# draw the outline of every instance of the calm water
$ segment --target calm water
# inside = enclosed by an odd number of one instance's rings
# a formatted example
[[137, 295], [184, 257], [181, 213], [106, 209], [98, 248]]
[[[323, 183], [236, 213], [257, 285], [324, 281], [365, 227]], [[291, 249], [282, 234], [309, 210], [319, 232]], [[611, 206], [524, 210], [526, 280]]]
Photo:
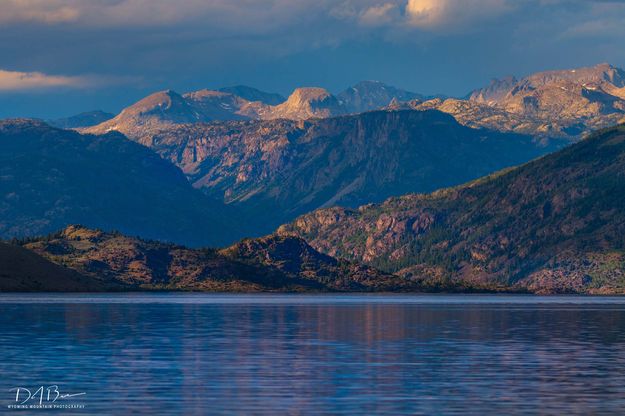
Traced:
[[7, 406], [15, 404], [16, 387], [28, 388], [35, 397], [26, 403], [39, 404], [36, 388], [57, 385], [61, 394], [87, 393], [55, 401], [84, 408], [60, 411], [64, 414], [361, 414], [625, 414], [625, 298], [536, 297], [510, 296], [347, 296], [151, 294], [123, 295], [0, 295], [0, 412], [46, 414], [45, 410], [10, 411]]

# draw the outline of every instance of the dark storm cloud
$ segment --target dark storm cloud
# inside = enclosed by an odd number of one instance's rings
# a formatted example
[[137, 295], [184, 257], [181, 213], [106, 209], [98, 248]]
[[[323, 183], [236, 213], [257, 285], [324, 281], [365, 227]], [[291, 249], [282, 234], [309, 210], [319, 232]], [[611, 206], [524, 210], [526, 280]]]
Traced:
[[[242, 83], [285, 93], [297, 85], [318, 85], [337, 90], [361, 79], [377, 79], [424, 93], [439, 92], [460, 95], [496, 76], [526, 73], [539, 70], [588, 65], [606, 61], [619, 65], [625, 64], [624, 39], [625, 1], [545, 0], [140, 0], [3, 0], [0, 7], [0, 71], [0, 82], [12, 86], [0, 92], [0, 116], [23, 114], [53, 116], [99, 107], [112, 111], [153, 90], [171, 88], [182, 90]], [[43, 90], [37, 91], [32, 82], [20, 90], [18, 74], [37, 73]]]

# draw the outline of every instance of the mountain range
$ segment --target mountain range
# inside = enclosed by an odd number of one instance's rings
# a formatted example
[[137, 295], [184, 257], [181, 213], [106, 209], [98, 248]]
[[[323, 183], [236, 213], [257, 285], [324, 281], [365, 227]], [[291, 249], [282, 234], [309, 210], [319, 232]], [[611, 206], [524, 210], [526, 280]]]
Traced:
[[181, 95], [171, 90], [157, 92], [126, 108], [114, 118], [107, 120], [87, 130], [92, 133], [100, 134], [115, 130], [135, 139], [148, 134], [155, 129], [163, 128], [176, 124], [231, 120], [270, 120], [277, 119], [304, 120], [312, 118], [325, 118], [379, 109], [399, 100], [404, 101], [422, 97], [418, 94], [395, 88], [376, 81], [363, 81], [335, 96], [323, 88], [315, 87], [296, 88], [286, 100], [278, 94], [268, 93], [249, 87], [242, 86], [210, 90], [206, 89], [192, 92]]
[[297, 88], [288, 98], [243, 86], [178, 94], [172, 90], [151, 94], [115, 116], [98, 111], [48, 122], [24, 119], [0, 120], [0, 237], [13, 243], [0, 243], [1, 290], [120, 290], [153, 289], [232, 291], [512, 290], [539, 293], [625, 293], [625, 234], [624, 199], [625, 127], [607, 128], [587, 137], [590, 130], [625, 121], [625, 72], [603, 63], [594, 67], [539, 73], [520, 79], [506, 77], [461, 98], [424, 97], [370, 80], [334, 95], [321, 88]]
[[79, 226], [70, 226], [48, 236], [24, 239], [0, 244], [0, 260], [9, 263], [0, 273], [2, 290], [162, 290], [251, 291], [511, 291], [538, 293], [625, 293], [625, 125], [604, 130], [574, 145], [516, 168], [510, 168], [458, 187], [440, 190], [430, 194], [415, 194], [392, 198], [381, 204], [368, 204], [357, 209], [331, 208], [308, 213], [266, 237], [245, 240], [223, 249], [190, 249], [177, 245], [141, 239]]
[[594, 129], [606, 127], [625, 121], [625, 71], [608, 64], [600, 64], [592, 67], [542, 72], [530, 75], [519, 80], [513, 77], [493, 80], [490, 85], [474, 90], [464, 98], [430, 98], [374, 81], [363, 81], [335, 95], [322, 88], [297, 88], [286, 100], [278, 94], [267, 93], [245, 86], [191, 92], [182, 95], [170, 90], [155, 93], [128, 107], [115, 117], [90, 128], [91, 133], [101, 134], [114, 129], [134, 139], [138, 139], [152, 132], [175, 124], [231, 120], [267, 120], [278, 119], [305, 120], [313, 118], [326, 118], [383, 109], [436, 109], [452, 115], [457, 121], [466, 126], [532, 135], [544, 141], [555, 138], [577, 140]]

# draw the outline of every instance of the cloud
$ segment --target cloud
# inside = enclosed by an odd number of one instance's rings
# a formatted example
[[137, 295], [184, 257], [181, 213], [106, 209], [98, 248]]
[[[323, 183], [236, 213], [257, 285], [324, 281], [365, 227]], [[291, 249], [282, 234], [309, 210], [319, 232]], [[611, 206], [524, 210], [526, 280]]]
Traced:
[[[558, 0], [296, 0], [79, 0], [1, 0], [0, 25], [18, 25], [25, 22], [35, 23], [39, 22], [52, 26], [71, 25], [91, 30], [98, 28], [148, 28], [184, 25], [186, 29], [200, 26], [205, 32], [239, 36], [247, 34], [261, 34], [283, 32], [285, 28], [303, 29], [310, 25], [341, 31], [341, 37], [349, 37], [353, 29], [386, 27], [391, 31], [407, 27], [433, 31], [443, 28], [463, 29], [474, 23], [501, 15], [514, 9], [514, 5], [535, 1], [562, 1]], [[336, 23], [344, 24], [342, 28], [337, 27]]]
[[55, 0], [2, 0], [2, 13], [0, 13], [0, 23], [15, 23], [32, 21], [52, 24], [69, 22], [78, 20], [80, 13], [79, 9], [72, 4], [72, 2]]
[[[506, 0], [408, 0], [406, 7], [406, 13], [410, 25], [419, 28], [427, 30], [434, 30], [443, 29], [455, 31], [466, 28], [467, 26], [481, 21], [491, 19], [503, 15], [513, 10], [514, 6]], [[523, 3], [521, 0], [516, 3]]]
[[621, 0], [597, 0], [587, 5], [587, 9], [583, 19], [577, 18], [574, 15], [569, 17], [569, 24], [563, 32], [559, 35], [558, 39], [591, 39], [599, 42], [601, 38], [608, 39], [617, 37], [621, 40], [625, 34], [625, 26], [622, 21], [625, 17], [625, 1]]
[[[148, 26], [161, 26], [181, 23], [200, 22], [210, 25], [226, 26], [233, 23], [247, 23], [253, 26], [287, 23], [294, 18], [309, 17], [317, 15], [319, 11], [326, 11], [337, 4], [348, 3], [350, 0], [297, 0], [264, 0], [260, 1], [240, 0], [2, 0], [2, 12], [0, 16], [0, 23], [9, 24], [17, 24], [30, 21], [52, 24], [73, 23], [86, 26], [105, 27], [132, 25], [143, 27]], [[362, 0], [365, 7], [374, 1]], [[246, 30], [246, 26], [240, 26], [236, 28]]]
[[[465, 82], [467, 89], [476, 83], [465, 80], [472, 76], [480, 80], [507, 73], [523, 73], [548, 67], [554, 68], [609, 61], [619, 65], [625, 63], [624, 41], [625, 1], [591, 0], [0, 0], [0, 68], [41, 71], [45, 74], [100, 74], [115, 80], [38, 74], [47, 82], [10, 78], [4, 73], [4, 83], [33, 89], [51, 85], [79, 88], [90, 88], [130, 76], [140, 77], [141, 83], [126, 82], [124, 90], [162, 88], [187, 89], [231, 83], [251, 83], [286, 93], [295, 83], [339, 79], [378, 78], [419, 89], [420, 80], [447, 78], [424, 88], [449, 92], [448, 84]], [[467, 78], [457, 78], [448, 71], [461, 65]], [[421, 61], [429, 64], [414, 68]], [[394, 53], [395, 60], [386, 57]]]
[[314, 25], [318, 28], [335, 29], [333, 22], [348, 23], [341, 35], [345, 36], [356, 27], [378, 27], [385, 26], [392, 30], [402, 26], [431, 32], [442, 31], [458, 32], [470, 28], [478, 27], [481, 22], [511, 16], [512, 23], [570, 10], [576, 10], [575, 17], [582, 17], [589, 7], [604, 10], [623, 6], [625, 1], [621, 0], [51, 0], [1, 0], [0, 25], [19, 25], [26, 22], [57, 26], [67, 25], [81, 27], [86, 30], [115, 27], [136, 29], [150, 27], [182, 26], [186, 29], [199, 27], [208, 32], [239, 36], [245, 34], [258, 34], [282, 32], [286, 28], [302, 28], [308, 25]]
[[349, 17], [355, 22], [366, 26], [401, 25], [407, 22], [416, 27], [430, 28], [445, 24], [497, 15], [508, 9], [508, 0], [297, 0], [264, 0], [260, 1], [240, 0], [2, 0], [1, 24], [18, 24], [24, 22], [40, 22], [53, 25], [71, 23], [99, 27], [132, 25], [139, 26], [157, 26], [196, 22], [202, 22], [209, 27], [213, 26], [241, 30], [275, 27], [318, 18], [337, 17]]
[[365, 25], [376, 26], [388, 24], [392, 22], [397, 18], [398, 12], [398, 8], [397, 4], [389, 3], [384, 3], [384, 4], [373, 6], [369, 8], [364, 10], [360, 17], [360, 22]]
[[411, 22], [415, 26], [425, 26], [423, 27], [433, 26], [442, 22], [447, 13], [447, 10], [449, 6], [449, 2], [445, 0], [409, 0], [406, 9], [407, 14]]
[[73, 76], [51, 75], [40, 72], [25, 72], [4, 70], [0, 69], [0, 92], [5, 91], [13, 91], [11, 92], [25, 91], [44, 90], [54, 88], [80, 88], [99, 87], [107, 85], [117, 84], [129, 81], [129, 79], [97, 76]]

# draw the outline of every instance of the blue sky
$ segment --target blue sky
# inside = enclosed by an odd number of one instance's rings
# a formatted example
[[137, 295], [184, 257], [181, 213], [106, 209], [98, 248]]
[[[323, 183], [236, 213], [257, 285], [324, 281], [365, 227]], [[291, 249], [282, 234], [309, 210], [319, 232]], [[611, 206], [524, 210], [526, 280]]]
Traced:
[[509, 75], [522, 76], [535, 71], [593, 65], [602, 61], [625, 67], [625, 1], [615, 0], [0, 0], [0, 117], [22, 116], [52, 118], [98, 108], [114, 112], [153, 91], [171, 88], [183, 93], [194, 89], [243, 84], [287, 95], [296, 86], [320, 86], [336, 92], [362, 79], [374, 79], [424, 94], [441, 93], [460, 96], [494, 78]]

